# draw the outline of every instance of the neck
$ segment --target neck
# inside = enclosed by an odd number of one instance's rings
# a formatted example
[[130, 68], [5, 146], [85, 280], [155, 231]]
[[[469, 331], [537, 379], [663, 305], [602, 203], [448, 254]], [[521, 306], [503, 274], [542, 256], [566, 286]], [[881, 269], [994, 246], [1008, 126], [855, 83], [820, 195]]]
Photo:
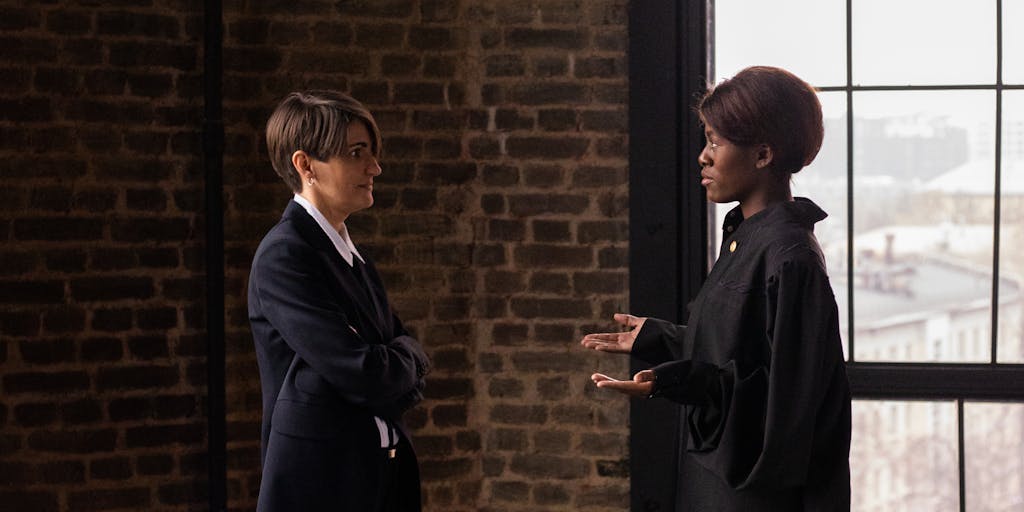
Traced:
[[740, 202], [741, 210], [743, 214], [743, 218], [746, 219], [773, 205], [780, 203], [793, 201], [793, 198], [788, 178], [784, 180], [772, 180], [767, 183], [758, 189], [755, 194]]
[[349, 214], [329, 207], [326, 201], [320, 200], [319, 196], [306, 189], [298, 194], [308, 201], [322, 214], [336, 231], [340, 232]]

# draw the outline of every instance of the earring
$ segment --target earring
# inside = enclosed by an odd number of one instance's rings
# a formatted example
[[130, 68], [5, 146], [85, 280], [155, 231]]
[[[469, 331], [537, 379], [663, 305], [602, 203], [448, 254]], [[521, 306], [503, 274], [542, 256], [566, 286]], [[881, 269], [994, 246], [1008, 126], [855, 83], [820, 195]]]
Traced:
[[313, 177], [309, 177], [307, 182], [310, 186], [314, 185], [314, 183], [315, 179]]

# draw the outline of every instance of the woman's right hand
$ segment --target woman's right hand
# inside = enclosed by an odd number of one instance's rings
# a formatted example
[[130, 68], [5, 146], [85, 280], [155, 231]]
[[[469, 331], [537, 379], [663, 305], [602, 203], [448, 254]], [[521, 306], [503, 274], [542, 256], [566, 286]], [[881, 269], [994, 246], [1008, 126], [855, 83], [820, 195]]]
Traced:
[[616, 313], [613, 318], [615, 322], [625, 327], [631, 328], [627, 331], [615, 333], [597, 333], [585, 335], [581, 341], [581, 345], [587, 348], [601, 351], [619, 353], [630, 353], [637, 336], [647, 318], [620, 313]]

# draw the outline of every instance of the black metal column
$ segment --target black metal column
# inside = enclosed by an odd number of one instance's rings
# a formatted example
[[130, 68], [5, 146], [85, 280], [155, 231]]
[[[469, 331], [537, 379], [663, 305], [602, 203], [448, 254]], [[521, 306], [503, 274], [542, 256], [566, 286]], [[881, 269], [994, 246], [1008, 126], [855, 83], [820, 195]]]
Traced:
[[[696, 159], [703, 145], [703, 134], [693, 108], [696, 97], [705, 90], [707, 62], [707, 9], [705, 0], [679, 0], [671, 2], [630, 2], [629, 13], [630, 238], [630, 311], [637, 316], [651, 316], [684, 323], [687, 303], [695, 295], [706, 275], [706, 200], [699, 183]], [[631, 403], [631, 438], [630, 443], [631, 509], [637, 511], [674, 510], [677, 469], [679, 407], [667, 401], [635, 399]], [[631, 371], [647, 368], [642, 362], [633, 361]]]
[[226, 511], [226, 451], [224, 318], [225, 314], [224, 293], [223, 164], [222, 75], [223, 10], [221, 0], [206, 0], [204, 15], [204, 118], [202, 127], [205, 192], [205, 224], [206, 228], [205, 247], [206, 291], [208, 461], [208, 483], [209, 511], [218, 512]]

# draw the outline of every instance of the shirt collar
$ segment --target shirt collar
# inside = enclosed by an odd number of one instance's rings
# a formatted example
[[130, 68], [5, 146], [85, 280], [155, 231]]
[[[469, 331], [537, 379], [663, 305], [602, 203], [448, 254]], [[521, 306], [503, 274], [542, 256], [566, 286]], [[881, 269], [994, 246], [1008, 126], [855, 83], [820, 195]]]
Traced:
[[344, 223], [342, 225], [340, 231], [336, 231], [323, 214], [311, 203], [305, 198], [295, 193], [293, 200], [305, 209], [329, 238], [338, 252], [349, 265], [353, 265], [353, 257], [357, 258], [362, 262], [366, 262], [359, 253], [350, 238]]
[[768, 207], [753, 215], [748, 219], [744, 219], [740, 206], [736, 206], [726, 214], [722, 224], [722, 242], [723, 248], [730, 237], [739, 230], [742, 223], [745, 232], [748, 232], [756, 226], [768, 222], [783, 220], [794, 221], [809, 229], [813, 229], [814, 224], [826, 218], [827, 214], [810, 199], [803, 197], [795, 197], [793, 201], [784, 201]]

